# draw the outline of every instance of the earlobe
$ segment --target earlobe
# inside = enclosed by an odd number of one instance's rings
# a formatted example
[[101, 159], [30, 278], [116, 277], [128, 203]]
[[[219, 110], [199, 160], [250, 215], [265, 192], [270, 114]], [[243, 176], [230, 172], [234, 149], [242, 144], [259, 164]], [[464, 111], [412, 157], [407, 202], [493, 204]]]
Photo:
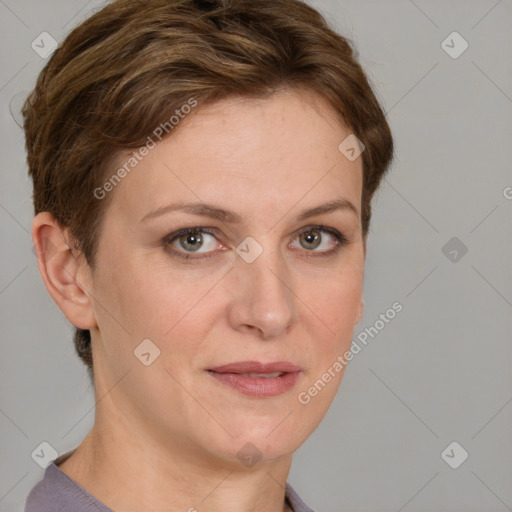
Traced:
[[50, 295], [69, 321], [77, 327], [84, 329], [91, 329], [97, 325], [93, 313], [91, 299], [87, 289], [91, 286], [90, 280], [82, 277], [85, 273], [83, 271], [84, 262], [73, 253], [68, 242], [69, 238], [67, 229], [62, 227], [50, 212], [41, 212], [35, 216], [32, 225], [32, 237], [39, 270], [47, 290]]

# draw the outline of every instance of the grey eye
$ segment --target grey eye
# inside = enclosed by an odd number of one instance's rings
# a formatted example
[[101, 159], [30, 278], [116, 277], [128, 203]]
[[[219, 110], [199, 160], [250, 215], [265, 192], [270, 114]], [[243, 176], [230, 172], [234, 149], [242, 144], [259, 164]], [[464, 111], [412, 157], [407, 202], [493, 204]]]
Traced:
[[300, 244], [306, 249], [315, 249], [321, 244], [322, 238], [321, 234], [319, 230], [312, 230], [303, 233], [299, 236]]
[[178, 239], [182, 248], [188, 251], [197, 251], [201, 247], [203, 243], [203, 239], [202, 235], [198, 232], [194, 233], [189, 233], [182, 236]]
[[205, 231], [199, 230], [194, 231], [190, 231], [181, 235], [177, 236], [171, 241], [171, 245], [180, 252], [198, 253], [213, 251], [218, 247], [219, 243], [213, 235]]

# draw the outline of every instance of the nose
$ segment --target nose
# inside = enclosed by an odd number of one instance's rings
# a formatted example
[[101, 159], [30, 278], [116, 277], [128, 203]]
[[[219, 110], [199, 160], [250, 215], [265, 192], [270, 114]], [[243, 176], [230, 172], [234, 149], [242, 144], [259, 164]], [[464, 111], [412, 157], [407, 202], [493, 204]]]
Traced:
[[296, 300], [289, 274], [277, 251], [273, 252], [266, 250], [251, 264], [238, 257], [231, 275], [234, 292], [228, 308], [228, 320], [232, 328], [240, 332], [248, 332], [253, 331], [262, 339], [269, 340], [287, 333], [296, 319]]

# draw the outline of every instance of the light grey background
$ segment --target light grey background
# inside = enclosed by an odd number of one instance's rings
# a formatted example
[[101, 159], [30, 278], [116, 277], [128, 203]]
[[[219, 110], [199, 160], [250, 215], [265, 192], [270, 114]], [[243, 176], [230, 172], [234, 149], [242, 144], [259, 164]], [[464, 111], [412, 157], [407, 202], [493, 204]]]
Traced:
[[[317, 0], [311, 3], [322, 11], [338, 31], [355, 41], [362, 63], [372, 79], [386, 109], [396, 143], [396, 161], [376, 198], [368, 249], [365, 283], [366, 311], [354, 335], [371, 326], [397, 300], [404, 308], [351, 360], [338, 395], [323, 423], [297, 452], [289, 480], [308, 503], [320, 512], [512, 511], [512, 214], [512, 200], [505, 197], [512, 184], [512, 4], [510, 0], [426, 1]], [[16, 112], [45, 61], [31, 49], [31, 42], [44, 30], [60, 41], [70, 29], [101, 4], [97, 1], [57, 0], [40, 2], [0, 0], [2, 44], [0, 86], [2, 126], [0, 213], [2, 236], [0, 261], [1, 345], [1, 432], [0, 511], [21, 511], [27, 493], [43, 473], [30, 454], [41, 441], [47, 441], [61, 453], [75, 447], [93, 424], [94, 399], [84, 367], [73, 352], [72, 329], [48, 295], [38, 273], [30, 235], [32, 217], [31, 184], [27, 176], [22, 132], [11, 117], [9, 105]], [[457, 441], [470, 455], [458, 469], [452, 469], [440, 455], [451, 442]], [[455, 60], [440, 45], [455, 30], [470, 44], [467, 50]], [[469, 250], [454, 263], [441, 249], [454, 236]], [[453, 51], [461, 47], [457, 40], [447, 40]], [[455, 461], [460, 455], [459, 447], [450, 454]]]

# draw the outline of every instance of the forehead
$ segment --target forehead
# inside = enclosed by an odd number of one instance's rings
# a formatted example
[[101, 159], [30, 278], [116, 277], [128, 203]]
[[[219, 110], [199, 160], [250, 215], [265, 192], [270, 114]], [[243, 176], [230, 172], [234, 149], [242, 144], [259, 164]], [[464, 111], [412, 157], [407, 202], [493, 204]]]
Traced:
[[[276, 209], [276, 201], [284, 201], [283, 208], [299, 202], [302, 207], [326, 198], [333, 199], [341, 195], [350, 199], [359, 210], [362, 181], [362, 158], [349, 162], [337, 147], [352, 132], [337, 120], [335, 112], [323, 98], [311, 92], [287, 89], [264, 99], [233, 97], [204, 106], [199, 105], [192, 113], [182, 118], [171, 134], [150, 150], [116, 189], [112, 207], [133, 219], [143, 216], [149, 209], [156, 208], [176, 199], [230, 204], [243, 210], [249, 208]], [[123, 157], [116, 164], [122, 165]]]

